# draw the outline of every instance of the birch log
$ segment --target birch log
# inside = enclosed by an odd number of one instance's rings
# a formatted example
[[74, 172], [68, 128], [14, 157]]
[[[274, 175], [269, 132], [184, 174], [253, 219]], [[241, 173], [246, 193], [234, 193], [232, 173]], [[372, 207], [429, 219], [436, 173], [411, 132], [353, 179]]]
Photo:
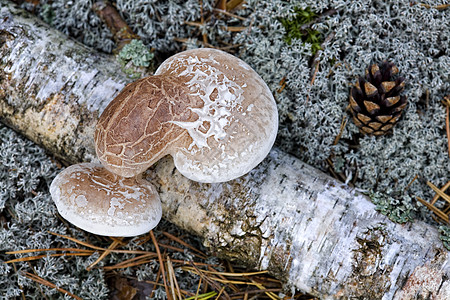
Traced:
[[[449, 254], [442, 245], [435, 228], [421, 222], [404, 225], [394, 224], [374, 210], [374, 205], [365, 197], [321, 172], [274, 148], [267, 158], [252, 172], [236, 180], [221, 184], [202, 184], [190, 181], [177, 172], [170, 158], [164, 159], [146, 173], [159, 189], [165, 217], [180, 227], [200, 236], [208, 246], [220, 256], [240, 261], [249, 267], [269, 271], [291, 287], [327, 299], [415, 299], [419, 298], [450, 299], [450, 275]], [[98, 53], [71, 40], [20, 10], [8, 1], [0, 0], [0, 117], [2, 121], [69, 163], [94, 160], [93, 131], [98, 116], [107, 104], [129, 81], [112, 58]]]

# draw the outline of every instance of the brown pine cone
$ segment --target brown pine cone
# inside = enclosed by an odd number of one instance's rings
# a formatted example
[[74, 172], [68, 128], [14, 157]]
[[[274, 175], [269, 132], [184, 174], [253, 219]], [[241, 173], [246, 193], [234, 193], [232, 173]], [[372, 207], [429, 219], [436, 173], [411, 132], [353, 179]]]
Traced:
[[403, 110], [406, 106], [406, 96], [399, 95], [404, 90], [405, 83], [403, 77], [396, 77], [399, 71], [397, 67], [392, 63], [384, 61], [380, 65], [374, 64], [367, 68], [364, 77], [359, 77], [359, 79], [352, 88], [350, 94], [350, 108], [354, 122], [360, 129], [361, 133], [379, 136], [387, 133], [396, 123], [400, 117]]

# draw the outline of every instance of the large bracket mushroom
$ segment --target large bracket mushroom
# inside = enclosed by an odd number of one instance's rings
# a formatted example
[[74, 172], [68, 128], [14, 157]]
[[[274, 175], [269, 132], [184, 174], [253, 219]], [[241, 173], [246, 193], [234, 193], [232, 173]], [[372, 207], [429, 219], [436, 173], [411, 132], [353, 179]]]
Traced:
[[[95, 133], [96, 152], [100, 161], [106, 170], [96, 165], [96, 170], [110, 178], [113, 185], [129, 184], [133, 181], [143, 183], [139, 176], [162, 157], [169, 155], [173, 157], [176, 168], [185, 176], [195, 181], [209, 183], [229, 181], [247, 173], [264, 159], [274, 143], [278, 127], [278, 115], [275, 101], [270, 90], [258, 74], [243, 61], [222, 51], [211, 49], [196, 49], [179, 53], [169, 58], [159, 67], [154, 76], [143, 78], [127, 85], [105, 109], [99, 119]], [[122, 210], [131, 205], [129, 201], [144, 202], [153, 208], [158, 201], [159, 218], [161, 217], [159, 200], [141, 198], [133, 200], [129, 197], [118, 199], [114, 193], [104, 193], [100, 196], [88, 197], [75, 175], [65, 175], [64, 171], [54, 179], [51, 189], [52, 196], [62, 216], [81, 228], [94, 233], [114, 236], [137, 235], [147, 232], [155, 226], [159, 220], [149, 216], [149, 210], [142, 208], [140, 220], [151, 219], [152, 226], [144, 226], [131, 230], [132, 225], [123, 219], [119, 222], [114, 221], [114, 216], [125, 215]], [[89, 189], [104, 190], [109, 188], [100, 180], [89, 180]], [[99, 217], [87, 223], [82, 220], [89, 214], [85, 211], [96, 209]], [[59, 178], [64, 176], [78, 182], [70, 183]], [[96, 229], [110, 228], [109, 232]], [[83, 202], [78, 200], [82, 194]], [[98, 221], [103, 225], [94, 225]], [[141, 207], [148, 207], [141, 203]]]

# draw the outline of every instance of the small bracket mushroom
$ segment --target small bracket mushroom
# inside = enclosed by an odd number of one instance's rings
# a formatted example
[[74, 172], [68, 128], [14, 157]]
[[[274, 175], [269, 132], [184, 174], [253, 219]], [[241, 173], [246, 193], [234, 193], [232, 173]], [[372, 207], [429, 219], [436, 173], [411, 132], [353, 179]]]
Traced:
[[160, 221], [162, 214], [161, 202], [155, 189], [151, 183], [138, 176], [131, 178], [122, 177], [108, 171], [101, 164], [91, 163], [82, 163], [70, 166], [57, 175], [50, 187], [50, 192], [61, 216], [73, 224], [84, 230], [100, 235], [115, 236], [134, 236], [146, 233], [155, 227]]

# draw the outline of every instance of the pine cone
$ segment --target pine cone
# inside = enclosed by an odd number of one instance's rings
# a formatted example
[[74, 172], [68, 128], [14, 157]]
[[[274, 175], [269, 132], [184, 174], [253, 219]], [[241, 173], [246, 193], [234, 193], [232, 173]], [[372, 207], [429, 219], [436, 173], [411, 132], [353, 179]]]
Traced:
[[404, 78], [402, 77], [395, 78], [399, 71], [397, 67], [392, 63], [384, 61], [379, 65], [373, 64], [367, 68], [364, 77], [359, 77], [359, 79], [351, 90], [350, 95], [350, 106], [353, 117], [354, 123], [360, 128], [360, 132], [365, 134], [376, 135], [376, 136], [386, 134], [396, 123], [400, 117], [403, 110], [406, 106], [406, 96], [399, 96], [403, 90], [405, 85]]

